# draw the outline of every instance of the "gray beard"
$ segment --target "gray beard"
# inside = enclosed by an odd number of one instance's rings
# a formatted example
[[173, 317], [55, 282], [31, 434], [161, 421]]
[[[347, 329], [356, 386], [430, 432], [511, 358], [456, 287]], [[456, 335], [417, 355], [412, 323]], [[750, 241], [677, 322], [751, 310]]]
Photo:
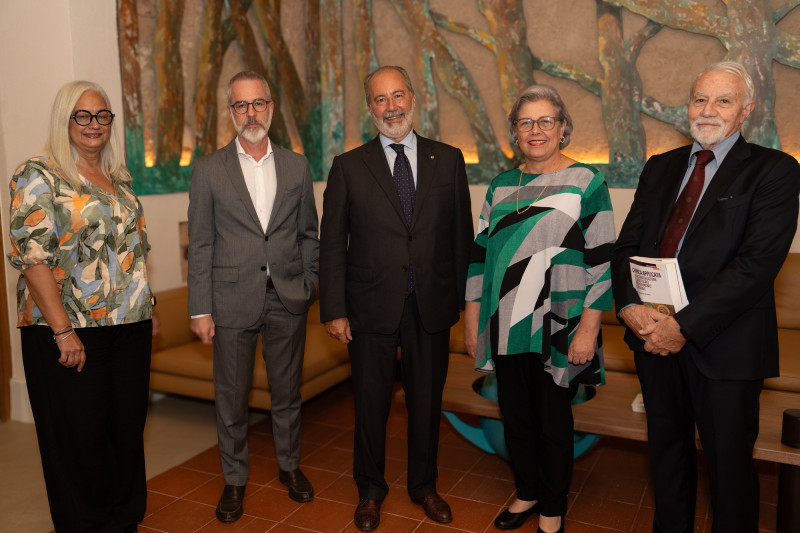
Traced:
[[383, 122], [383, 118], [375, 116], [371, 111], [370, 114], [379, 132], [390, 139], [396, 139], [403, 138], [410, 132], [413, 127], [413, 117], [415, 109], [413, 105], [407, 114], [406, 112], [405, 119], [403, 122], [393, 126], [389, 126]]
[[722, 125], [716, 132], [705, 132], [694, 124], [690, 124], [690, 132], [694, 140], [704, 148], [709, 146], [716, 145], [725, 140], [724, 132], [722, 130]]
[[247, 128], [243, 128], [239, 133], [240, 136], [248, 142], [252, 144], [256, 144], [264, 140], [268, 133], [266, 129], [260, 128], [258, 130], [254, 130]]

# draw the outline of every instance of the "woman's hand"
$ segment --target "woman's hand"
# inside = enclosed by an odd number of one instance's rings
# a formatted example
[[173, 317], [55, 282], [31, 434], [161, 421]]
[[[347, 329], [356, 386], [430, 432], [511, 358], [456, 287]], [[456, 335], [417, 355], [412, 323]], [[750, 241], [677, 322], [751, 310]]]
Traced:
[[596, 344], [601, 325], [601, 321], [603, 312], [595, 309], [584, 308], [581, 317], [580, 322], [569, 346], [568, 353], [568, 360], [570, 364], [581, 365], [592, 360], [595, 354]]
[[44, 264], [27, 267], [23, 272], [24, 279], [34, 301], [39, 308], [45, 320], [54, 332], [56, 344], [60, 352], [59, 363], [68, 368], [77, 367], [77, 372], [81, 372], [86, 362], [86, 356], [83, 345], [76, 331], [72, 330], [62, 334], [55, 335], [55, 333], [70, 328], [70, 320], [62, 303], [59, 289], [50, 267]]
[[480, 302], [473, 302], [469, 301], [465, 303], [464, 320], [465, 324], [464, 331], [464, 340], [468, 354], [474, 358], [476, 357], [477, 347], [478, 326], [480, 310]]
[[581, 365], [592, 360], [595, 354], [596, 343], [597, 337], [597, 333], [587, 332], [588, 328], [584, 328], [579, 325], [569, 346], [568, 353], [568, 360], [570, 364]]
[[84, 350], [84, 346], [78, 336], [77, 332], [73, 330], [66, 334], [57, 336], [58, 341], [57, 345], [61, 354], [58, 360], [59, 363], [68, 368], [72, 368], [77, 366], [77, 372], [81, 372], [86, 362], [86, 355]]

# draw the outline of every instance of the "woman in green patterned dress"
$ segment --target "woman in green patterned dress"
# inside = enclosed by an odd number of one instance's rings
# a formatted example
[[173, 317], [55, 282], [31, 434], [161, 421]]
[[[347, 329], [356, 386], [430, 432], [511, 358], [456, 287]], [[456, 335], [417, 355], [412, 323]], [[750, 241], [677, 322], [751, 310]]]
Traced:
[[539, 513], [539, 532], [563, 531], [573, 459], [573, 421], [570, 403], [579, 383], [602, 384], [604, 380], [600, 334], [601, 312], [613, 308], [609, 264], [615, 234], [608, 188], [600, 171], [571, 159], [560, 152], [568, 143], [574, 125], [561, 98], [553, 87], [537, 85], [524, 90], [509, 114], [511, 135], [525, 160], [521, 166], [498, 175], [490, 184], [481, 213], [469, 271], [465, 317], [465, 342], [478, 370], [496, 373], [499, 405], [504, 418], [505, 438], [515, 476], [516, 500], [494, 520], [499, 529], [517, 529], [533, 513]]
[[58, 533], [135, 531], [144, 514], [146, 498], [143, 434], [148, 403], [153, 304], [144, 261], [149, 250], [142, 207], [131, 188], [131, 176], [125, 167], [123, 146], [115, 133], [108, 98], [100, 85], [78, 80], [60, 88], [52, 108], [48, 138], [43, 152], [22, 164], [11, 179], [10, 264], [21, 272], [17, 288], [17, 307], [25, 375], [36, 428], [52, 519]]

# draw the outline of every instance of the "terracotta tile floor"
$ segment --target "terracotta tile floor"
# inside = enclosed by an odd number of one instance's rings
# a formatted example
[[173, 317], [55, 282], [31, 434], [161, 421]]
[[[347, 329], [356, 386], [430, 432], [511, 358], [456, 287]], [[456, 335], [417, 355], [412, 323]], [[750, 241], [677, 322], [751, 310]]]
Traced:
[[[347, 381], [305, 404], [303, 414], [302, 468], [315, 487], [316, 497], [311, 503], [300, 504], [290, 500], [278, 479], [269, 419], [252, 426], [250, 433], [251, 473], [245, 500], [245, 515], [236, 523], [225, 525], [216, 520], [214, 510], [223, 487], [218, 452], [215, 447], [150, 480], [147, 516], [139, 528], [139, 532], [235, 532], [239, 533], [284, 532], [357, 532], [352, 520], [357, 500], [356, 488], [351, 476], [353, 417], [351, 384]], [[443, 418], [441, 429], [438, 489], [453, 508], [454, 521], [446, 526], [436, 524], [425, 517], [421, 509], [410, 502], [405, 489], [406, 450], [405, 435], [407, 417], [403, 404], [395, 401], [388, 425], [386, 478], [391, 488], [383, 507], [378, 532], [480, 532], [496, 530], [491, 523], [514, 494], [512, 471], [505, 461], [478, 449], [455, 432]], [[645, 443], [606, 438], [593, 450], [576, 462], [565, 529], [570, 533], [599, 532], [652, 532], [653, 502]], [[761, 462], [761, 532], [775, 532], [777, 490], [777, 466]], [[706, 496], [707, 482], [701, 478], [695, 532], [710, 532], [709, 504]], [[536, 518], [525, 524], [521, 531], [536, 532]]]

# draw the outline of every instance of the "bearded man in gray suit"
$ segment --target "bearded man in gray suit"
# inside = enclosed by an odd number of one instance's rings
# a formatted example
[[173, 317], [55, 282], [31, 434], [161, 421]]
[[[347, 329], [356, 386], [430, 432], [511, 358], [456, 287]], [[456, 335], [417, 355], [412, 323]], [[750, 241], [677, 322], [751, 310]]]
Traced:
[[226, 484], [215, 514], [221, 522], [232, 522], [241, 517], [249, 466], [247, 441], [248, 405], [258, 338], [261, 334], [272, 400], [271, 413], [279, 480], [287, 486], [290, 498], [305, 503], [315, 496], [311, 484], [299, 469], [301, 397], [299, 391], [304, 351], [307, 310], [317, 294], [319, 253], [318, 220], [307, 158], [269, 142], [268, 132], [274, 109], [267, 80], [253, 71], [236, 73], [227, 86], [230, 115], [238, 134], [227, 146], [194, 162], [190, 191], [188, 279], [189, 309], [192, 330], [205, 344], [213, 344], [214, 383], [219, 447]]

